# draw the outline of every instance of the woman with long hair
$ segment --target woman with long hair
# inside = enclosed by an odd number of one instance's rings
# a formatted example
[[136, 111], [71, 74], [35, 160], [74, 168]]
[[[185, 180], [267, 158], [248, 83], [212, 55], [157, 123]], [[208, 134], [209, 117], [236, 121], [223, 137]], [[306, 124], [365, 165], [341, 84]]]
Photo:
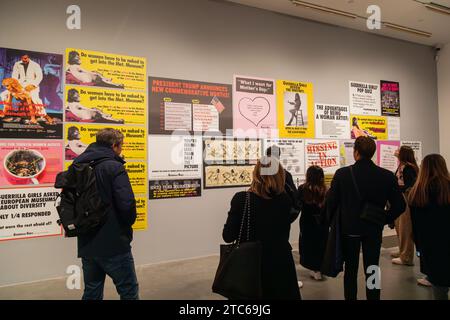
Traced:
[[[236, 193], [231, 202], [231, 206], [226, 223], [223, 230], [223, 238], [225, 242], [230, 243], [238, 239], [242, 220], [244, 214], [246, 198], [248, 192], [250, 213], [250, 224], [249, 241], [259, 241], [262, 246], [261, 277], [263, 299], [301, 299], [297, 281], [296, 270], [289, 238], [291, 223], [298, 217], [291, 213], [292, 201], [285, 191], [285, 171], [281, 165], [275, 157], [264, 157], [255, 164], [251, 186], [248, 191]], [[243, 230], [247, 230], [247, 218]]]
[[[408, 207], [395, 222], [395, 227], [399, 241], [399, 252], [391, 254], [393, 264], [410, 266], [414, 265], [414, 242], [412, 221], [409, 209]], [[406, 197], [416, 181], [419, 169], [416, 161], [414, 152], [412, 148], [407, 146], [402, 146], [396, 154], [399, 161], [399, 165], [396, 174], [399, 187], [406, 199]]]
[[450, 284], [450, 237], [449, 233], [450, 225], [450, 175], [445, 160], [441, 155], [436, 154], [432, 154], [424, 157], [421, 167], [418, 178], [410, 193], [408, 198], [411, 212], [417, 231], [417, 235], [420, 246], [420, 255], [424, 265], [428, 279], [431, 283], [433, 288], [433, 295], [436, 300], [448, 300], [448, 295]]
[[300, 233], [299, 242], [300, 264], [311, 271], [311, 277], [318, 281], [323, 279], [320, 272], [328, 238], [328, 227], [322, 223], [322, 218], [324, 209], [327, 190], [325, 182], [323, 169], [317, 166], [310, 166], [306, 173], [306, 182], [300, 186], [298, 194], [302, 209], [300, 220]]

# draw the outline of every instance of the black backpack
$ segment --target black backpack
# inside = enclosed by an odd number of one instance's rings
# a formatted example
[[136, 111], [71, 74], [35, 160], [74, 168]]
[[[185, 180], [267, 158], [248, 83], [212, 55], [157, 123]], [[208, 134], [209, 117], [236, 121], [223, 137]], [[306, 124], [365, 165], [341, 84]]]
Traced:
[[59, 216], [58, 224], [63, 226], [66, 237], [76, 237], [82, 235], [95, 233], [105, 223], [109, 206], [101, 198], [97, 188], [94, 167], [108, 158], [97, 161], [88, 163], [74, 163], [70, 165], [67, 171], [61, 172], [57, 175], [55, 183], [55, 188], [63, 188], [56, 205]]

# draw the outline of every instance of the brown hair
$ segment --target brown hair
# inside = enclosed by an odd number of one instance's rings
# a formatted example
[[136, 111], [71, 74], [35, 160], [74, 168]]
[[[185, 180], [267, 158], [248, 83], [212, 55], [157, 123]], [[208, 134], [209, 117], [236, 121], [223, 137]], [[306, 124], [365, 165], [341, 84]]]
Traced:
[[114, 129], [110, 128], [106, 128], [97, 132], [96, 137], [96, 142], [99, 143], [105, 144], [111, 147], [122, 144], [124, 139], [124, 136], [121, 131]]
[[361, 157], [367, 159], [371, 159], [375, 153], [376, 149], [376, 145], [373, 139], [368, 137], [361, 136], [356, 139], [354, 145], [354, 150], [358, 152]]
[[425, 207], [432, 201], [436, 201], [438, 205], [446, 205], [450, 204], [450, 177], [445, 160], [440, 154], [431, 154], [424, 158], [420, 169], [418, 178], [409, 195], [409, 204], [418, 207]]
[[419, 173], [419, 168], [416, 161], [414, 153], [414, 151], [411, 147], [407, 146], [402, 146], [399, 150], [398, 158], [401, 164], [405, 165], [409, 165], [413, 167], [417, 175], [418, 171]]
[[327, 192], [327, 188], [325, 182], [324, 173], [322, 168], [318, 166], [310, 166], [306, 173], [306, 182], [303, 186], [303, 199], [307, 204], [316, 205], [321, 207], [324, 205], [326, 192]]
[[249, 190], [262, 198], [269, 199], [284, 192], [285, 190], [285, 173], [284, 169], [281, 165], [278, 160], [273, 157], [264, 157], [258, 160], [253, 172], [253, 179]]

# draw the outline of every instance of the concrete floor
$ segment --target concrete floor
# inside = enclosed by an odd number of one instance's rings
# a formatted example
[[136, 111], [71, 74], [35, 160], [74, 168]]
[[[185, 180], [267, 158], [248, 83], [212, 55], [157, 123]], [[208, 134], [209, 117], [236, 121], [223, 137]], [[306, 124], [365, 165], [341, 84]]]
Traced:
[[[157, 300], [219, 300], [224, 298], [211, 292], [211, 286], [218, 262], [218, 256], [202, 258], [144, 266], [138, 266], [137, 271], [140, 288], [140, 299]], [[415, 279], [420, 276], [418, 263], [413, 267], [409, 267], [392, 265], [389, 254], [395, 248], [382, 248], [381, 264], [382, 276], [382, 300], [427, 300], [432, 298], [430, 289], [418, 286]], [[5, 300], [37, 299], [42, 300], [52, 300], [80, 299], [82, 295], [82, 290], [67, 290], [66, 285], [66, 278], [5, 287], [0, 287], [0, 299]], [[304, 300], [338, 300], [343, 299], [343, 293], [342, 274], [336, 279], [329, 278], [324, 281], [318, 282], [310, 278], [307, 270], [297, 264], [297, 273], [299, 280], [304, 281], [304, 287], [300, 290]], [[112, 282], [108, 279], [105, 286], [105, 299], [119, 299]], [[365, 294], [362, 267], [360, 267], [359, 298], [364, 300]], [[294, 258], [298, 263], [298, 252], [294, 251]]]

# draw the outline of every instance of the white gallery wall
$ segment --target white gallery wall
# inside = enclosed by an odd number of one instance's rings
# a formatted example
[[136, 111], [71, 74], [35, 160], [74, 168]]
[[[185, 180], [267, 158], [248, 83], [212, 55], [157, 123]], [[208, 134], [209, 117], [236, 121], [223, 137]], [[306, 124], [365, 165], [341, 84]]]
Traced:
[[[66, 7], [74, 2], [66, 0], [44, 0], [38, 1], [25, 0], [2, 3], [2, 18], [0, 22], [0, 47], [15, 48], [64, 54], [66, 47], [78, 48], [147, 58], [148, 75], [155, 76], [231, 84], [233, 74], [313, 82], [315, 102], [338, 104], [349, 104], [349, 80], [377, 83], [381, 80], [400, 81], [402, 139], [423, 141], [423, 154], [439, 151], [439, 127], [436, 65], [432, 48], [356, 31], [293, 18], [261, 10], [218, 1], [198, 0], [130, 0], [126, 2], [115, 0], [80, 0], [76, 2], [81, 8], [82, 29], [70, 31], [66, 27]], [[232, 195], [243, 188], [202, 191], [202, 197], [194, 198], [150, 201], [149, 206], [147, 231], [134, 233], [133, 251], [137, 265], [209, 255], [218, 253], [222, 229]], [[76, 257], [76, 240], [61, 237], [0, 242], [0, 285], [64, 276], [67, 266], [82, 263]], [[292, 228], [291, 238], [294, 242], [298, 237], [298, 220]], [[148, 145], [149, 152], [157, 152], [154, 146]]]
[[450, 165], [450, 144], [447, 138], [450, 137], [450, 126], [448, 125], [450, 122], [450, 44], [448, 44], [442, 48], [439, 53], [439, 57], [437, 65], [438, 75], [438, 86], [439, 108], [439, 113], [440, 143], [440, 152], [445, 158], [448, 164]]

